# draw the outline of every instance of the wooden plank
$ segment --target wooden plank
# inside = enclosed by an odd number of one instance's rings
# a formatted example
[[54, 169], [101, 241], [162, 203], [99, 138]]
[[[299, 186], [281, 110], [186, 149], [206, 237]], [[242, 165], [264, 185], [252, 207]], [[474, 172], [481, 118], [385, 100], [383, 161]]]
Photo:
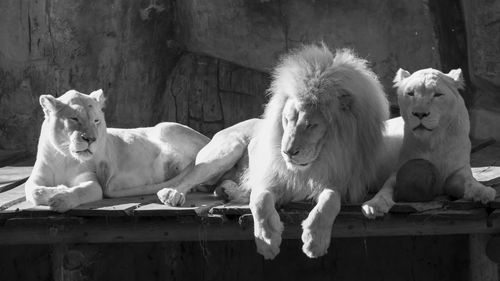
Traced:
[[173, 207], [160, 203], [157, 198], [157, 203], [152, 203], [141, 206], [134, 210], [133, 213], [136, 216], [184, 216], [188, 215], [195, 216], [203, 216], [208, 215], [209, 211], [215, 206], [221, 205], [225, 202], [221, 198], [209, 193], [194, 192], [192, 193], [188, 193], [185, 203], [183, 207]]
[[8, 166], [0, 168], [0, 193], [13, 188], [25, 182], [30, 175], [33, 168], [32, 166]]
[[[185, 221], [181, 223], [175, 218], [168, 218], [152, 217], [113, 221], [103, 218], [88, 218], [81, 222], [72, 224], [64, 223], [59, 224], [55, 223], [37, 224], [31, 223], [29, 218], [22, 219], [8, 220], [4, 226], [0, 226], [0, 244], [20, 244], [85, 243], [145, 242], [174, 241], [210, 241], [249, 240], [253, 239], [252, 217], [248, 214], [240, 217], [241, 224], [234, 220], [228, 220], [224, 223], [214, 224], [205, 224], [203, 220], [195, 220]], [[413, 220], [403, 215], [389, 215], [381, 219], [369, 220], [365, 218], [358, 212], [345, 212], [338, 216], [333, 227], [332, 237], [356, 237], [418, 235], [439, 235], [481, 233], [500, 233], [500, 224], [487, 225], [485, 219], [460, 219], [456, 216], [447, 218], [420, 220]], [[283, 238], [288, 239], [295, 239], [300, 238], [302, 231], [300, 223], [306, 213], [299, 213], [292, 223], [284, 217], [285, 227]]]
[[12, 206], [22, 202], [25, 201], [25, 197], [24, 184], [21, 185], [16, 187], [10, 190], [4, 192], [0, 194], [0, 213], [4, 212], [4, 211]]
[[116, 216], [133, 215], [133, 211], [140, 206], [159, 201], [156, 195], [146, 195], [144, 196], [140, 196], [120, 198], [110, 198], [88, 203], [79, 206], [67, 212], [68, 215], [79, 216]]

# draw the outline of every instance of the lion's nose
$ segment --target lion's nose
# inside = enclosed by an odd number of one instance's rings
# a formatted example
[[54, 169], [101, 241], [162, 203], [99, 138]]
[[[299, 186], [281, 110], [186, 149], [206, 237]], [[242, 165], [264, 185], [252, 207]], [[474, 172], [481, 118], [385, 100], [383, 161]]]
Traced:
[[295, 155], [299, 154], [299, 149], [290, 148], [290, 149], [285, 150], [284, 153], [289, 156], [291, 157], [293, 156], [297, 156]]
[[430, 112], [412, 112], [413, 115], [420, 119], [424, 119], [422, 118], [429, 116]]
[[83, 133], [81, 136], [84, 141], [88, 142], [89, 145], [97, 140], [96, 139], [95, 137], [88, 136], [87, 134]]

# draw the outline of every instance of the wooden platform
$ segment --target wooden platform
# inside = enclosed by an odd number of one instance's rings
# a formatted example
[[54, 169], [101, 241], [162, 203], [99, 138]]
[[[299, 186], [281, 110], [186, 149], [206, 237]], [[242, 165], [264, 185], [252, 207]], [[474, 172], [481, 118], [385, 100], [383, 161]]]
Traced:
[[[253, 222], [248, 206], [226, 204], [219, 198], [207, 193], [189, 193], [184, 207], [174, 208], [161, 204], [155, 195], [103, 200], [82, 205], [63, 214], [56, 213], [43, 206], [34, 206], [25, 200], [24, 183], [31, 170], [32, 160], [23, 159], [0, 166], [0, 245], [5, 249], [37, 244], [41, 247], [49, 247], [52, 267], [61, 280], [80, 280], [93, 262], [97, 249], [109, 243], [123, 245], [132, 242], [152, 242], [156, 245], [163, 245], [167, 241], [183, 243], [218, 241], [253, 240]], [[385, 217], [373, 220], [363, 217], [360, 204], [344, 205], [334, 224], [332, 237], [363, 237], [449, 235], [452, 240], [460, 233], [468, 236], [468, 264], [469, 280], [498, 280], [498, 265], [494, 262], [500, 262], [500, 196], [496, 200], [485, 205], [464, 200], [452, 200], [443, 196], [430, 202], [412, 203], [397, 203]], [[474, 176], [485, 184], [495, 187], [500, 194], [500, 145], [483, 146], [471, 156]], [[283, 239], [300, 239], [302, 230], [300, 224], [314, 205], [310, 202], [299, 202], [280, 207], [279, 213], [285, 225]], [[253, 250], [249, 250], [253, 258], [258, 256]], [[80, 265], [75, 269], [67, 263]]]

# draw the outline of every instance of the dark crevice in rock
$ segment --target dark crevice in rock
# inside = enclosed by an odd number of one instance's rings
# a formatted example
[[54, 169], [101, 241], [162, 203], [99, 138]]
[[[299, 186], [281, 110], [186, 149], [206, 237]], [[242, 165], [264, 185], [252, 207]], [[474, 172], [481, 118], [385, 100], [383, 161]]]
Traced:
[[430, 0], [429, 5], [436, 35], [438, 39], [438, 45], [442, 68], [442, 72], [447, 72], [458, 67], [462, 69], [466, 85], [466, 93], [462, 95], [466, 103], [467, 107], [471, 106], [475, 89], [471, 81], [469, 73], [469, 68], [467, 56], [467, 42], [465, 20], [460, 1], [450, 0]]

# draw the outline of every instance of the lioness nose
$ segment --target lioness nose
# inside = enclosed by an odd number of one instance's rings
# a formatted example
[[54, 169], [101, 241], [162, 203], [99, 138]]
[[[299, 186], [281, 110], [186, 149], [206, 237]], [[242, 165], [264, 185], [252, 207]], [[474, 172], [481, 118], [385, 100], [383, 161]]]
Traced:
[[422, 118], [429, 116], [430, 112], [412, 112], [413, 115], [420, 119], [424, 119]]
[[88, 135], [84, 133], [84, 134], [81, 135], [82, 139], [89, 143], [89, 144], [93, 143], [96, 139], [95, 137], [88, 136]]
[[289, 156], [294, 156], [298, 154], [300, 152], [298, 151], [300, 150], [291, 148], [286, 150], [285, 149], [284, 153]]

